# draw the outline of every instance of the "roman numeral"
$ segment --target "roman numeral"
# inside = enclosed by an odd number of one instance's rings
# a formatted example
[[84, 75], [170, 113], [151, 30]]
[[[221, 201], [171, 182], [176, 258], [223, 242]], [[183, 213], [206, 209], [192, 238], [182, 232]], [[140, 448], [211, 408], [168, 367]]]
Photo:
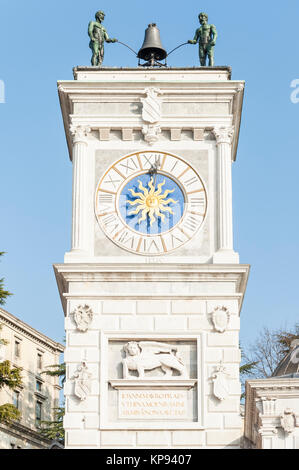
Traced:
[[178, 244], [174, 242], [177, 241], [180, 243], [183, 243], [183, 240], [182, 240], [176, 236], [172, 234], [171, 233], [171, 238], [172, 248], [175, 248]]
[[205, 204], [205, 196], [203, 195], [199, 197], [197, 197], [191, 198], [189, 202], [190, 207], [191, 209], [195, 209], [198, 208], [203, 209]]
[[114, 214], [111, 214], [107, 215], [103, 215], [101, 220], [106, 229], [108, 229], [109, 226], [109, 231], [113, 232], [116, 229], [120, 226], [120, 222], [116, 215]]
[[100, 193], [98, 197], [98, 200], [99, 204], [108, 204], [113, 203], [114, 196], [112, 195], [114, 194], [105, 193], [107, 194]]
[[118, 184], [122, 181], [117, 179], [112, 179], [111, 175], [108, 173], [107, 177], [108, 181], [107, 180], [103, 181], [108, 184], [112, 184], [115, 189], [117, 189], [118, 185]]
[[193, 177], [185, 181], [184, 182], [183, 184], [187, 186], [190, 186], [198, 181], [199, 180], [195, 177]]
[[117, 240], [118, 242], [123, 244], [126, 245], [130, 245], [130, 247], [132, 250], [134, 246], [135, 236], [130, 233], [131, 232], [125, 231], [123, 232], [122, 232]]
[[157, 252], [161, 251], [160, 250], [155, 240], [152, 240], [150, 241], [146, 239], [144, 239], [143, 248], [145, 253], [146, 252], [151, 252], [153, 246], [156, 251]]
[[193, 232], [197, 229], [198, 222], [196, 218], [192, 215], [188, 215], [184, 221], [182, 225], [183, 227], [188, 229], [189, 230]]
[[155, 157], [154, 162], [159, 168], [161, 163], [161, 159], [160, 155], [151, 154], [148, 158], [145, 154], [142, 154], [142, 155], [145, 159], [147, 163], [148, 163], [150, 167], [152, 166], [153, 162], [151, 161], [152, 157]]
[[[120, 163], [120, 166], [124, 167], [126, 170], [126, 175], [128, 174], [129, 170], [135, 171], [139, 167], [135, 164], [137, 163], [131, 158], [123, 163]], [[131, 164], [132, 166], [129, 165]]]

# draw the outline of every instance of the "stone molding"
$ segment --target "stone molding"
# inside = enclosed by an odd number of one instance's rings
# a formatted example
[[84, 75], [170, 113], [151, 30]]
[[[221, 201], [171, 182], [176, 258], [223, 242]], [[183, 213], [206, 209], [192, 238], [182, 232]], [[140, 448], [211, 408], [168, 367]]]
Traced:
[[50, 446], [53, 441], [42, 436], [39, 432], [29, 428], [16, 422], [15, 422], [8, 425], [4, 423], [0, 423], [0, 432], [12, 435], [15, 438], [19, 439], [26, 440], [27, 444], [34, 446], [38, 448], [46, 449]]
[[110, 379], [109, 382], [112, 387], [118, 390], [139, 389], [141, 390], [146, 389], [166, 389], [164, 390], [173, 389], [191, 390], [197, 383], [197, 379], [181, 379], [176, 377], [164, 379], [162, 378], [156, 379], [152, 378], [146, 379], [136, 379], [138, 380], [130, 379]]
[[[91, 299], [100, 297], [119, 298], [129, 297], [140, 298], [154, 298], [145, 293], [133, 294], [135, 292], [122, 294], [122, 292], [107, 294], [100, 293], [91, 295], [87, 293], [84, 295], [75, 292], [69, 293], [67, 285], [71, 282], [78, 282], [82, 281], [91, 282], [102, 282], [107, 281], [108, 277], [114, 281], [134, 283], [142, 281], [153, 282], [182, 282], [186, 283], [191, 282], [215, 282], [213, 283], [232, 282], [235, 286], [234, 291], [231, 296], [238, 299], [239, 305], [241, 307], [247, 283], [249, 272], [249, 265], [219, 265], [187, 264], [188, 263], [177, 264], [167, 263], [163, 264], [131, 263], [127, 261], [123, 263], [76, 263], [54, 264], [54, 270], [60, 295], [62, 300], [65, 313], [66, 313], [66, 298], [74, 298], [78, 297], [86, 299]], [[163, 298], [185, 298], [183, 290], [176, 295], [173, 293], [163, 293]], [[219, 292], [215, 291], [212, 296], [213, 299], [218, 297], [223, 299], [224, 296], [220, 289]], [[192, 297], [200, 298], [207, 296], [203, 294], [197, 296], [193, 294]]]

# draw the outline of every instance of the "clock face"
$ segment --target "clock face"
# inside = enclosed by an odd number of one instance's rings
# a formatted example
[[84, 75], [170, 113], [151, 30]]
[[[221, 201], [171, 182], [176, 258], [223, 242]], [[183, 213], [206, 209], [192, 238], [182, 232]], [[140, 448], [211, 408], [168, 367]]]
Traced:
[[207, 196], [203, 181], [197, 172], [184, 159], [166, 152], [150, 151], [144, 151], [125, 156], [109, 167], [97, 185], [95, 205], [96, 216], [101, 228], [111, 240], [122, 248], [141, 255], [154, 256], [165, 254], [178, 248], [190, 240], [201, 227], [205, 219], [207, 208]]

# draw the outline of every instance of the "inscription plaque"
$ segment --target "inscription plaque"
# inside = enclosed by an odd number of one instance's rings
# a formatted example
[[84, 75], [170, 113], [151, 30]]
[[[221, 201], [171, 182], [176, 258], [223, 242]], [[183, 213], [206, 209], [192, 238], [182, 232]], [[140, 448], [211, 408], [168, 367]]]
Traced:
[[163, 420], [167, 419], [180, 420], [185, 420], [188, 418], [187, 391], [173, 390], [172, 391], [166, 390], [131, 390], [119, 390], [119, 400], [118, 415], [119, 419], [132, 419]]

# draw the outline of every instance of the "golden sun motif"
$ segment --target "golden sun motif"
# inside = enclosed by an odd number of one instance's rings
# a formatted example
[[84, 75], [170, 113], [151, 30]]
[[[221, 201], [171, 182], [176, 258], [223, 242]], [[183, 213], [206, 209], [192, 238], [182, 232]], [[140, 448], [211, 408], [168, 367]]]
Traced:
[[150, 227], [156, 220], [155, 216], [161, 218], [163, 223], [165, 219], [165, 215], [161, 212], [168, 212], [174, 215], [174, 213], [170, 207], [164, 207], [171, 203], [175, 204], [178, 202], [171, 198], [165, 199], [169, 194], [175, 191], [175, 189], [167, 190], [162, 194], [162, 187], [165, 183], [165, 180], [157, 185], [158, 190], [155, 190], [155, 186], [153, 184], [153, 179], [152, 176], [148, 184], [150, 190], [146, 189], [142, 184], [141, 180], [138, 180], [139, 184], [138, 188], [144, 192], [142, 193], [140, 192], [136, 193], [133, 189], [129, 189], [132, 195], [137, 198], [133, 201], [127, 201], [131, 205], [139, 205], [135, 210], [128, 213], [128, 215], [138, 214], [142, 210], [141, 217], [138, 221], [139, 225], [144, 219], [145, 221], [148, 213], [150, 220]]

